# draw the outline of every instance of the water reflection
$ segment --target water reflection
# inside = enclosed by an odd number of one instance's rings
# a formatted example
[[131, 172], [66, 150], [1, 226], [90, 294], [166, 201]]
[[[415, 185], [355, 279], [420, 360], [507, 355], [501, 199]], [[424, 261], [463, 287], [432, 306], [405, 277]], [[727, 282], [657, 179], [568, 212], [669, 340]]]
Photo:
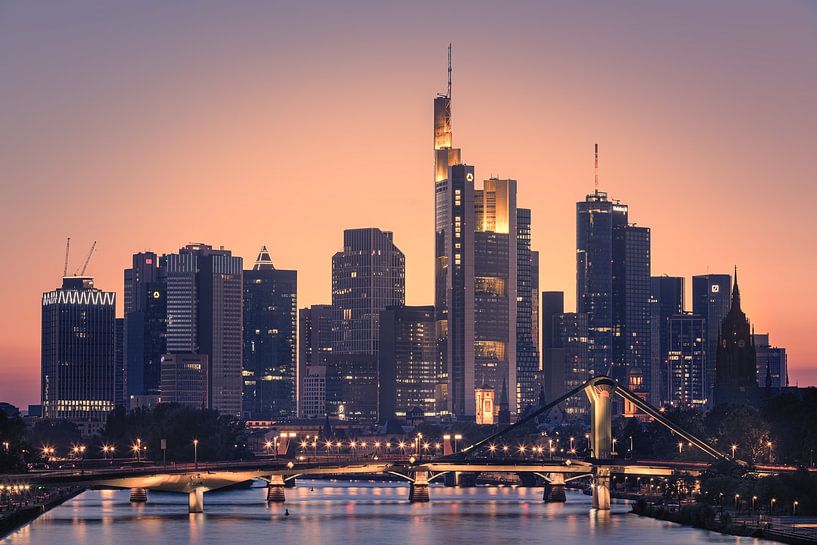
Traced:
[[263, 487], [205, 495], [205, 514], [188, 515], [186, 495], [151, 493], [147, 504], [130, 504], [128, 491], [88, 491], [46, 514], [2, 541], [3, 545], [29, 545], [78, 544], [97, 545], [120, 544], [135, 545], [164, 543], [201, 545], [270, 542], [294, 544], [374, 543], [386, 545], [471, 545], [487, 543], [532, 543], [553, 542], [559, 545], [605, 543], [651, 544], [752, 543], [756, 540], [729, 537], [626, 514], [630, 506], [615, 502], [611, 512], [591, 510], [590, 497], [569, 491], [567, 504], [544, 504], [541, 488], [490, 487], [454, 488], [431, 485], [431, 503], [408, 504], [408, 486], [397, 483], [299, 481], [297, 488], [286, 490], [286, 504], [267, 504]]

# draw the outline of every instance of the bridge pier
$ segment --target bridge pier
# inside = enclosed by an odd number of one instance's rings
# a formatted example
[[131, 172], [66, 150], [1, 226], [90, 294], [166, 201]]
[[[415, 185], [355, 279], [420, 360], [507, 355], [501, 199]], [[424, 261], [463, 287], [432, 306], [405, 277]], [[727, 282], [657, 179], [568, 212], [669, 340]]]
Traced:
[[545, 482], [544, 488], [543, 501], [554, 503], [559, 503], [566, 502], [565, 485], [565, 476], [561, 473], [550, 473], [548, 476], [550, 480]]
[[409, 498], [409, 503], [429, 502], [430, 500], [429, 492], [428, 471], [418, 471], [414, 473], [414, 481], [410, 483]]
[[272, 503], [278, 503], [285, 502], [285, 493], [284, 489], [286, 485], [283, 476], [278, 474], [272, 474], [270, 477], [267, 489], [267, 496], [266, 501]]
[[146, 503], [148, 499], [147, 489], [143, 488], [130, 488], [130, 503]]
[[596, 472], [593, 478], [592, 489], [592, 507], [601, 510], [610, 510], [610, 497], [611, 475], [611, 471], [609, 467], [597, 467]]
[[196, 488], [188, 493], [188, 500], [189, 512], [190, 514], [197, 513], [204, 513], [204, 501], [203, 499], [204, 489], [200, 488]]

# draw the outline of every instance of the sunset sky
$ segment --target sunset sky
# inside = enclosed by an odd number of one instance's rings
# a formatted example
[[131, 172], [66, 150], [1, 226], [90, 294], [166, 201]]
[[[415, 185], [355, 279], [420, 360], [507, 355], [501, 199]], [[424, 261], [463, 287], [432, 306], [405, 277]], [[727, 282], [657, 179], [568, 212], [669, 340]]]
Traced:
[[652, 228], [652, 274], [684, 275], [730, 271], [737, 264], [745, 311], [757, 329], [788, 350], [791, 384], [817, 384], [815, 201], [815, 151], [817, 128], [817, 3], [811, 1], [591, 2], [321, 2], [0, 1], [0, 220], [3, 236], [0, 329], [0, 399], [22, 406], [39, 402], [41, 294], [60, 284], [66, 236], [72, 237], [71, 270], [80, 265], [93, 239], [99, 243], [88, 269], [101, 289], [118, 291], [117, 312], [121, 315], [122, 272], [135, 251], [172, 252], [191, 240], [226, 246], [250, 263], [265, 242], [277, 267], [299, 270], [299, 306], [330, 302], [330, 257], [341, 247], [343, 228], [376, 226], [389, 231], [406, 255], [408, 304], [433, 303], [433, 198], [432, 99], [445, 88], [446, 46], [454, 42], [453, 139], [480, 179], [493, 175], [519, 180], [519, 204], [533, 210], [533, 247], [541, 252], [540, 288], [565, 290], [568, 308], [575, 302], [575, 202], [593, 189], [593, 143], [601, 146], [601, 189], [630, 205], [630, 220]]

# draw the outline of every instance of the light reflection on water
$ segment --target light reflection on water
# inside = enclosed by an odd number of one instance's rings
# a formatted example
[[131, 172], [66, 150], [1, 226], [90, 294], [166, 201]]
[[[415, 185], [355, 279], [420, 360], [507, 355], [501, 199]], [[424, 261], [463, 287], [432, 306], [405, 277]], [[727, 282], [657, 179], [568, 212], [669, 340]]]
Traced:
[[266, 504], [264, 488], [205, 494], [205, 514], [187, 514], [187, 499], [184, 495], [149, 493], [148, 504], [130, 504], [128, 491], [88, 491], [46, 514], [3, 540], [2, 545], [37, 545], [72, 544], [95, 545], [123, 544], [132, 545], [168, 543], [178, 545], [281, 543], [292, 544], [336, 544], [458, 545], [555, 543], [559, 545], [605, 543], [652, 544], [761, 543], [753, 539], [730, 537], [627, 514], [629, 505], [615, 502], [611, 513], [597, 512], [590, 508], [590, 497], [569, 491], [567, 504], [544, 504], [541, 488], [503, 487], [449, 488], [432, 484], [430, 504], [408, 504], [408, 485], [396, 483], [352, 483], [299, 480], [296, 489], [286, 489], [287, 502], [283, 504]]

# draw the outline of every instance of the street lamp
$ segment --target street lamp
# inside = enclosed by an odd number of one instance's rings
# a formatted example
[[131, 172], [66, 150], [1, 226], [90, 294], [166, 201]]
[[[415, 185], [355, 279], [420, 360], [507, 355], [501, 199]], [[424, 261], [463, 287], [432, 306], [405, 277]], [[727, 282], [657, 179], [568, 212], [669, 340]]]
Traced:
[[679, 441], [678, 446], [679, 455], [682, 454], [683, 444], [684, 443], [680, 442]]
[[733, 459], [735, 459], [735, 455], [737, 447], [736, 443], [731, 445], [731, 450]]
[[193, 440], [194, 452], [194, 465], [195, 469], [199, 469], [198, 468], [197, 449], [199, 442], [198, 438]]
[[773, 515], [774, 506], [777, 500], [774, 498], [772, 498], [770, 502], [770, 515]]
[[736, 511], [738, 510], [740, 495], [741, 494], [735, 494], [735, 507]]
[[759, 498], [755, 495], [753, 495], [752, 498], [752, 511], [756, 510], [755, 509], [755, 506], [756, 500]]
[[766, 444], [769, 450], [769, 462], [771, 465], [772, 461], [772, 453], [773, 443], [770, 441], [768, 441], [767, 444]]

